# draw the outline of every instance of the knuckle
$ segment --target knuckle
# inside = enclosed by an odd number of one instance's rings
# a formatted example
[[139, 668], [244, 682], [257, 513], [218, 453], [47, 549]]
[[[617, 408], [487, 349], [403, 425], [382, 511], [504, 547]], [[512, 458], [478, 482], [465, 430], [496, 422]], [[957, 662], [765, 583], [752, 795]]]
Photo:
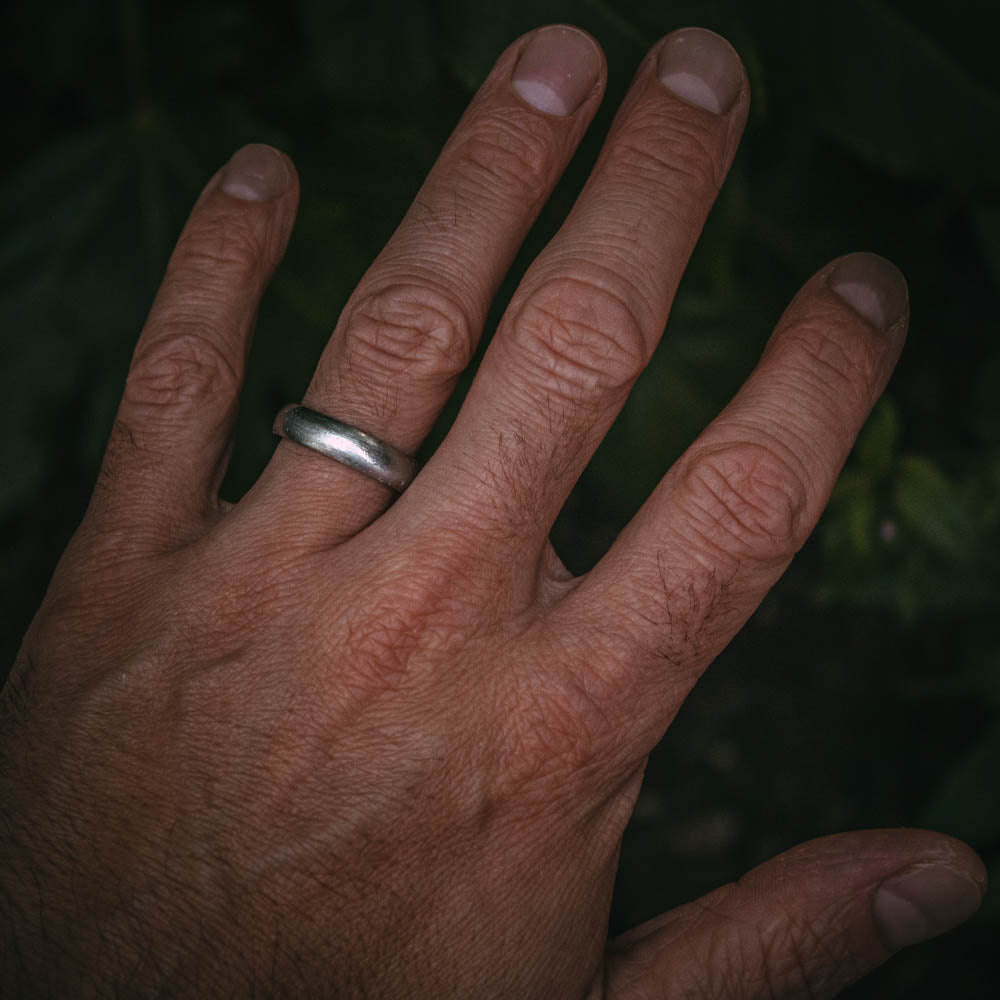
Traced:
[[504, 689], [505, 704], [502, 744], [506, 749], [504, 787], [507, 798], [548, 806], [573, 799], [584, 787], [591, 793], [621, 759], [621, 731], [611, 707], [610, 693], [616, 679], [605, 677], [602, 671], [585, 667], [553, 673], [536, 665], [547, 661], [564, 641], [547, 635], [522, 661], [522, 666], [509, 672]]
[[809, 531], [805, 516], [809, 505], [809, 493], [804, 476], [790, 455], [786, 457], [778, 445], [740, 442], [721, 446], [701, 453], [688, 460], [682, 474], [682, 492], [689, 526], [701, 542], [728, 554], [733, 560], [780, 561], [790, 559], [805, 541]]
[[515, 726], [504, 729], [503, 769], [496, 777], [495, 793], [500, 800], [521, 811], [530, 813], [543, 812], [548, 814], [571, 805], [574, 796], [584, 788], [592, 791], [596, 771], [600, 771], [602, 762], [592, 737], [586, 733], [576, 713], [565, 705], [554, 705], [546, 701], [534, 705], [521, 701], [517, 710], [524, 713]]
[[177, 330], [157, 341], [136, 357], [126, 380], [124, 400], [130, 407], [144, 409], [182, 408], [186, 410], [210, 402], [231, 405], [238, 393], [240, 374], [206, 329], [193, 322], [188, 328]]
[[347, 365], [391, 380], [405, 374], [407, 380], [443, 382], [457, 377], [471, 361], [474, 343], [470, 322], [464, 309], [451, 295], [425, 285], [399, 283], [364, 294], [351, 308], [346, 321], [343, 341]]
[[520, 189], [539, 191], [547, 187], [551, 177], [553, 167], [549, 144], [538, 130], [533, 129], [511, 114], [498, 112], [482, 117], [459, 142], [457, 153], [459, 160], [464, 163], [468, 179], [478, 188], [486, 190], [495, 198], [498, 185], [505, 192]]
[[697, 204], [714, 198], [720, 186], [718, 178], [720, 169], [719, 139], [703, 126], [674, 114], [665, 119], [661, 111], [653, 117], [640, 117], [620, 133], [610, 148], [609, 160], [622, 174], [645, 187], [651, 184], [675, 194], [680, 204], [691, 201], [693, 195]]
[[347, 637], [346, 643], [351, 652], [351, 667], [357, 685], [376, 689], [393, 689], [399, 686], [407, 675], [412, 659], [420, 647], [427, 623], [426, 614], [414, 609], [394, 607], [381, 609], [378, 615], [365, 615], [349, 621], [346, 626]]
[[808, 378], [812, 397], [825, 400], [835, 411], [842, 409], [845, 401], [854, 408], [870, 403], [872, 387], [877, 381], [880, 366], [873, 338], [864, 334], [853, 334], [849, 331], [825, 326], [821, 323], [795, 325], [776, 340], [775, 350], [781, 360]]
[[250, 221], [237, 214], [214, 213], [185, 229], [177, 243], [168, 268], [168, 279], [191, 280], [191, 275], [197, 275], [200, 283], [208, 283], [227, 296], [231, 295], [233, 282], [248, 281], [259, 274], [266, 252], [262, 235]]
[[785, 921], [754, 927], [751, 933], [740, 936], [738, 947], [744, 953], [741, 964], [745, 968], [757, 968], [760, 981], [767, 987], [767, 995], [776, 997], [793, 996], [808, 998], [834, 996], [845, 983], [844, 971], [858, 967], [858, 957], [852, 952], [843, 936], [830, 933], [830, 927], [820, 927], [801, 917], [784, 913]]
[[575, 404], [586, 398], [600, 400], [624, 395], [647, 362], [650, 350], [643, 326], [627, 298], [612, 289], [615, 280], [604, 283], [576, 278], [560, 277], [546, 280], [525, 299], [512, 319], [513, 343], [519, 361], [533, 379], [543, 379], [546, 393], [562, 395]]
[[395, 688], [405, 683], [408, 677], [439, 662], [443, 651], [461, 649], [477, 626], [474, 614], [470, 614], [467, 583], [456, 583], [455, 557], [439, 544], [434, 552], [423, 546], [409, 549], [387, 565], [384, 561], [356, 581], [358, 599], [356, 612], [345, 616], [342, 623], [342, 647], [349, 652], [355, 686], [366, 691]]
[[546, 690], [536, 692], [534, 696], [525, 700], [531, 707], [521, 720], [521, 744], [526, 752], [526, 760], [539, 763], [537, 771], [545, 771], [544, 762], [557, 764], [561, 775], [578, 773], [588, 769], [601, 757], [602, 734], [610, 729], [610, 722], [603, 707], [603, 702], [578, 679], [571, 676], [549, 684]]
[[863, 965], [846, 936], [836, 931], [845, 925], [845, 914], [828, 914], [812, 919], [783, 907], [777, 908], [770, 919], [759, 921], [741, 919], [739, 915], [740, 897], [737, 882], [716, 890], [696, 903], [710, 920], [703, 962], [689, 964], [689, 975], [684, 981], [683, 995], [704, 998], [724, 996], [795, 997], [809, 998], [832, 997], [856, 978], [856, 971]]

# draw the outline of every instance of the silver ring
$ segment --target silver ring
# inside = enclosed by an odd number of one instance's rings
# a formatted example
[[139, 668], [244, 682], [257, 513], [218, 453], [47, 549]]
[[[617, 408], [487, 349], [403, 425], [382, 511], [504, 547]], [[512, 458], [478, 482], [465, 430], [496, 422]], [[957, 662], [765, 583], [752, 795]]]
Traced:
[[275, 434], [316, 451], [356, 470], [399, 492], [405, 490], [417, 473], [418, 465], [414, 459], [376, 437], [326, 415], [298, 404], [291, 404], [282, 408], [277, 415], [273, 428]]

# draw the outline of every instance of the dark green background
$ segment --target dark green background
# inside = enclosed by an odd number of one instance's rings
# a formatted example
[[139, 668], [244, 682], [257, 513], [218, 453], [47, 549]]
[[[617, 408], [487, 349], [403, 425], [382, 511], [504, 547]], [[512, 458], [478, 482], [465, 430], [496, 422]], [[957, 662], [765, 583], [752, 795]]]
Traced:
[[[86, 502], [138, 330], [186, 212], [204, 182], [239, 144], [274, 142], [294, 156], [303, 182], [302, 212], [286, 260], [263, 306], [227, 492], [234, 499], [258, 473], [273, 447], [269, 423], [280, 404], [299, 397], [341, 305], [398, 221], [467, 101], [504, 45], [548, 20], [576, 22], [596, 35], [610, 58], [609, 94], [587, 140], [533, 232], [491, 319], [492, 325], [523, 267], [565, 216], [639, 59], [661, 34], [690, 23], [720, 30], [740, 50], [751, 76], [754, 105], [743, 146], [686, 275], [662, 345], [556, 527], [555, 545], [575, 571], [591, 566], [669, 465], [740, 383], [791, 295], [825, 261], [848, 250], [872, 250], [893, 258], [911, 282], [912, 324], [907, 352], [840, 483], [817, 534], [742, 634], [703, 679], [657, 753], [624, 846], [612, 924], [617, 930], [710, 889], [799, 840], [861, 826], [929, 825], [969, 839], [998, 875], [1000, 855], [1000, 570], [1000, 348], [995, 310], [1000, 279], [1000, 90], [997, 74], [998, 5], [993, 2], [682, 2], [515, 0], [490, 5], [442, 0], [284, 3], [53, 0], [7, 5], [0, 24], [6, 121], [0, 209], [0, 399], [0, 527], [4, 618], [3, 663], [7, 664]], [[853, 998], [993, 996], [989, 972], [1000, 922], [1000, 888], [969, 926], [897, 958], [847, 994]]]

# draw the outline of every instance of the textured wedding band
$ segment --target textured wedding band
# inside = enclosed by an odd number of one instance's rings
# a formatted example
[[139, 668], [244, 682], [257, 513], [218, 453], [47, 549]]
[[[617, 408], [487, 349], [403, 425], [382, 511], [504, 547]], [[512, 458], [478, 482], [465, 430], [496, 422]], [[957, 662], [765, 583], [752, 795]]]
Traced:
[[415, 476], [418, 468], [415, 460], [382, 440], [357, 428], [299, 404], [292, 404], [282, 408], [277, 415], [273, 429], [275, 434], [318, 452], [358, 471], [399, 492], [405, 490]]

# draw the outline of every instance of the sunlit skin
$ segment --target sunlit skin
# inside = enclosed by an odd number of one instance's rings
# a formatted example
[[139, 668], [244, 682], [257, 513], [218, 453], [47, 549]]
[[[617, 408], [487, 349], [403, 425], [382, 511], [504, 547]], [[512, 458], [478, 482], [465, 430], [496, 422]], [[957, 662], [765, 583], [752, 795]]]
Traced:
[[[291, 236], [300, 190], [292, 161], [269, 146], [247, 145], [209, 181], [187, 222], [140, 337], [91, 505], [59, 565], [1, 697], [0, 979], [22, 995], [631, 998], [831, 997], [896, 952], [970, 917], [985, 890], [985, 869], [970, 847], [939, 833], [910, 829], [842, 833], [799, 845], [722, 888], [608, 942], [608, 914], [620, 842], [640, 788], [644, 765], [695, 682], [752, 613], [812, 531], [854, 439], [889, 378], [904, 343], [910, 308], [904, 279], [887, 260], [862, 252], [826, 263], [796, 295], [738, 395], [682, 456], [593, 571], [574, 578], [547, 541], [555, 517], [657, 344], [690, 254], [735, 155], [751, 99], [744, 66], [724, 39], [692, 28], [661, 40], [640, 66], [588, 181], [563, 227], [523, 276], [447, 438], [402, 495], [326, 457], [284, 440], [255, 486], [234, 505], [219, 498], [256, 308]], [[499, 57], [397, 230], [346, 304], [303, 401], [413, 454], [421, 445], [473, 354], [501, 279], [596, 112], [606, 81], [604, 54], [587, 34], [555, 26], [519, 38]]]

